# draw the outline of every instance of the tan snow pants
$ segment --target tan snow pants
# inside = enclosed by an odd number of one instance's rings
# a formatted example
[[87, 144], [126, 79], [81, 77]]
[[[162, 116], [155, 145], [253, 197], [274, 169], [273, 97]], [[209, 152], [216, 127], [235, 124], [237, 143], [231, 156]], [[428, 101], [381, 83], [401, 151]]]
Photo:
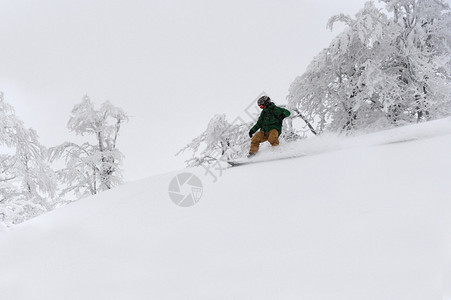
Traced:
[[258, 152], [260, 143], [266, 142], [267, 141], [273, 146], [278, 146], [279, 144], [279, 140], [278, 138], [279, 134], [277, 130], [273, 129], [268, 132], [259, 131], [252, 137], [251, 141], [251, 145], [250, 149], [249, 154], [254, 154]]

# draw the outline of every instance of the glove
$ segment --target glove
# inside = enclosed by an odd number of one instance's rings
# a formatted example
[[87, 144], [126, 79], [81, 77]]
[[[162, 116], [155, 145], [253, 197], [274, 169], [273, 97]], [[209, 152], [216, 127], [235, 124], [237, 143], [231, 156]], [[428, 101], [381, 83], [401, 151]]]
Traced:
[[278, 116], [278, 118], [281, 122], [285, 117], [285, 116], [286, 115], [282, 114]]
[[252, 130], [250, 131], [249, 132], [249, 136], [251, 139], [254, 133]]

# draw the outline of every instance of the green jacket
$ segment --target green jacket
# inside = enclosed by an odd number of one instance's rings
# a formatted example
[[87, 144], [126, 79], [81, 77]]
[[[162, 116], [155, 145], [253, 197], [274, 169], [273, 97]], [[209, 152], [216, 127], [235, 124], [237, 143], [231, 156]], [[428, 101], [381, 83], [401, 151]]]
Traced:
[[272, 102], [268, 107], [263, 109], [260, 115], [256, 124], [251, 128], [250, 132], [253, 134], [258, 131], [258, 129], [266, 133], [273, 129], [278, 130], [280, 136], [282, 129], [282, 123], [283, 119], [289, 116], [290, 112], [284, 108], [278, 107]]

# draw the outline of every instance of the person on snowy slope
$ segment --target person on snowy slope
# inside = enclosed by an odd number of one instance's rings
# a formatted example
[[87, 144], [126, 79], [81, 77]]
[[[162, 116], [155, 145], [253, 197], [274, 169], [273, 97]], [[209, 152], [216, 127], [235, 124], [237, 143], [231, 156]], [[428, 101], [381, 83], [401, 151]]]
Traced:
[[283, 119], [289, 116], [290, 112], [284, 108], [278, 107], [274, 104], [268, 96], [263, 96], [258, 99], [257, 104], [262, 110], [257, 122], [249, 131], [249, 135], [251, 139], [251, 146], [249, 152], [249, 156], [253, 156], [258, 152], [260, 143], [268, 141], [272, 146], [279, 146], [279, 141], [278, 137], [280, 136], [282, 129], [282, 123]]

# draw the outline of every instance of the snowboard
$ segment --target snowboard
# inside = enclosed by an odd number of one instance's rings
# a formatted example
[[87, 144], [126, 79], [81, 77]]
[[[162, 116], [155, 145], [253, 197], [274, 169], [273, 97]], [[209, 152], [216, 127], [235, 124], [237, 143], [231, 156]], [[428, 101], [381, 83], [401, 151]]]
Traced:
[[306, 156], [306, 154], [305, 153], [301, 153], [299, 154], [295, 154], [284, 156], [278, 156], [280, 155], [274, 156], [270, 156], [260, 157], [256, 156], [249, 158], [242, 158], [234, 160], [228, 160], [227, 163], [232, 167], [244, 165], [257, 163], [270, 162], [268, 161], [282, 160], [296, 158]]

